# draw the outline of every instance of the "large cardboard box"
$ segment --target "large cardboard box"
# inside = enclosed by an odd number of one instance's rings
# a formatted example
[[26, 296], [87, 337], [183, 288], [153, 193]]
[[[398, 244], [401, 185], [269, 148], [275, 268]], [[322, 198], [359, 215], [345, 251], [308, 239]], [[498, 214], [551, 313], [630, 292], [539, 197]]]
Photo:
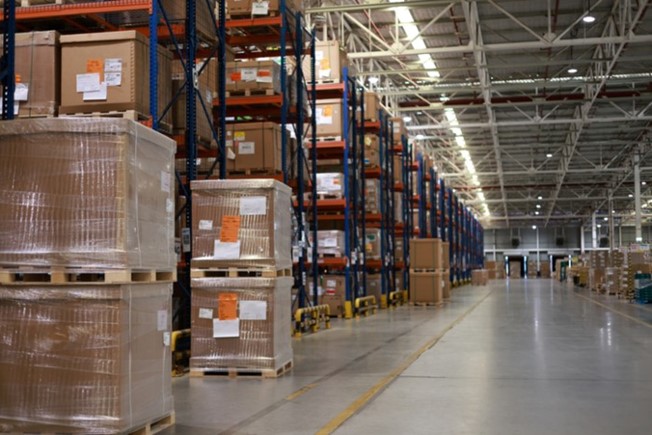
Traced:
[[191, 182], [192, 198], [192, 224], [193, 240], [192, 247], [192, 267], [233, 267], [237, 268], [262, 267], [280, 270], [292, 267], [291, 245], [292, 231], [291, 188], [275, 180], [252, 179], [250, 180], [205, 180]]
[[366, 296], [374, 296], [377, 305], [380, 305], [381, 301], [382, 291], [382, 279], [381, 274], [373, 273], [375, 274], [368, 273], [366, 276]]
[[331, 197], [342, 198], [344, 194], [344, 184], [345, 182], [343, 173], [316, 173], [317, 194]]
[[[58, 113], [65, 114], [134, 110], [145, 116], [150, 115], [150, 90], [149, 43], [147, 38], [136, 31], [119, 31], [117, 32], [91, 33], [61, 36], [61, 106]], [[171, 53], [163, 47], [158, 48], [158, 111], [160, 117], [172, 98], [172, 88]], [[172, 112], [168, 111], [162, 122], [170, 125], [172, 121]]]
[[509, 277], [512, 279], [517, 279], [521, 278], [521, 263], [519, 262], [510, 262], [509, 265]]
[[395, 183], [403, 183], [403, 169], [402, 165], [401, 156], [395, 156], [397, 155], [393, 156], [393, 175]]
[[436, 305], [441, 304], [443, 300], [443, 288], [445, 284], [442, 273], [438, 271], [434, 272], [410, 272], [410, 283], [409, 296], [410, 302]]
[[[60, 102], [60, 66], [61, 54], [59, 40], [59, 34], [55, 31], [44, 31], [40, 32], [18, 33], [15, 36], [15, 66], [16, 90], [14, 97], [18, 110], [18, 117], [30, 117], [55, 116]], [[4, 41], [0, 40], [0, 49]]]
[[[345, 255], [345, 232], [340, 230], [319, 230], [317, 234], [318, 239], [317, 244], [319, 254], [339, 257]], [[309, 236], [309, 237], [312, 242], [312, 231]]]
[[485, 269], [474, 269], [476, 270], [472, 270], [472, 285], [477, 286], [483, 286], [488, 284], [489, 274], [487, 270]]
[[192, 292], [191, 317], [192, 355], [190, 361], [190, 371], [200, 372], [223, 369], [237, 369], [278, 370], [286, 367], [293, 359], [291, 340], [291, 288], [294, 282], [290, 276], [278, 278], [193, 278], [191, 282]]
[[0, 232], [3, 236], [0, 245], [0, 264], [6, 266], [48, 266], [100, 268], [166, 269], [177, 266], [174, 251], [174, 141], [138, 123], [124, 119], [89, 118], [73, 119], [41, 118], [0, 122]]
[[324, 292], [320, 302], [323, 304], [329, 305], [330, 315], [335, 316], [344, 316], [345, 312], [346, 290], [346, 280], [345, 276], [339, 275], [322, 275], [320, 278]]
[[403, 210], [403, 205], [402, 207], [403, 201], [403, 192], [394, 192], [394, 218], [395, 222], [399, 223], [403, 223], [404, 221]]
[[410, 239], [410, 269], [434, 269], [438, 270], [442, 268], [442, 253], [441, 247], [442, 243], [440, 239], [428, 238], [430, 239]]
[[277, 94], [282, 92], [281, 85], [281, 65], [277, 62], [270, 59], [265, 61], [257, 61], [227, 62], [226, 71], [226, 90], [231, 92], [236, 91], [271, 91]]
[[[216, 146], [216, 141], [213, 137], [213, 133], [211, 126], [213, 123], [213, 115], [212, 106], [214, 93], [216, 93], [218, 88], [218, 68], [217, 59], [213, 59], [197, 60], [198, 68], [203, 68], [202, 73], [198, 76], [196, 104], [197, 109], [196, 124], [196, 133], [201, 143]], [[173, 128], [173, 133], [183, 135], [186, 130], [186, 100], [185, 73], [181, 62], [172, 62], [172, 87], [173, 95], [179, 95], [172, 108]], [[205, 114], [202, 107], [201, 100], [210, 114], [210, 119]], [[215, 132], [217, 135], [217, 128]]]
[[381, 230], [376, 228], [367, 228], [365, 234], [366, 240], [365, 247], [366, 257], [369, 259], [381, 259]]
[[171, 301], [172, 285], [163, 283], [118, 285], [83, 283], [71, 285], [40, 285], [33, 283], [28, 285], [0, 286], [0, 367], [0, 429], [13, 433], [125, 433], [171, 413], [173, 409], [171, 381], [170, 333], [172, 328]]
[[[364, 92], [364, 119], [367, 121], [375, 121], [379, 120], [379, 115], [381, 108], [379, 97], [378, 93], [372, 92]], [[360, 122], [360, 116], [362, 111], [358, 107], [358, 112], [356, 118]]]
[[343, 134], [343, 126], [342, 99], [325, 99], [316, 101], [316, 114], [317, 136], [324, 137], [338, 137], [342, 138]]
[[393, 135], [394, 143], [401, 143], [402, 137], [404, 134], [407, 138], [407, 131], [405, 127], [405, 123], [402, 117], [395, 117], [391, 119], [393, 126]]
[[366, 167], [379, 167], [380, 165], [379, 139], [378, 135], [372, 134], [366, 134], [364, 137], [364, 152], [365, 154], [364, 159]]
[[[342, 70], [348, 63], [346, 52], [341, 48], [338, 41], [317, 41], [315, 47], [315, 81], [318, 83], [339, 83], [342, 79]], [[303, 74], [308, 84], [311, 79], [311, 59], [307, 55], [303, 62]]]
[[238, 171], [249, 171], [254, 170], [259, 171], [282, 172], [282, 147], [281, 128], [278, 124], [270, 122], [253, 122], [251, 123], [239, 123], [227, 125], [226, 137], [227, 141], [226, 145], [233, 150], [235, 156], [233, 170]]
[[448, 242], [442, 242], [441, 246], [442, 254], [442, 269], [449, 269], [450, 267], [450, 243]]
[[380, 197], [381, 192], [380, 185], [380, 180], [376, 179], [365, 179], [365, 210], [367, 214], [379, 214], [381, 202]]
[[450, 269], [444, 269], [442, 279], [444, 283], [443, 290], [443, 298], [445, 299], [449, 299], [451, 295], [451, 288], [450, 273]]

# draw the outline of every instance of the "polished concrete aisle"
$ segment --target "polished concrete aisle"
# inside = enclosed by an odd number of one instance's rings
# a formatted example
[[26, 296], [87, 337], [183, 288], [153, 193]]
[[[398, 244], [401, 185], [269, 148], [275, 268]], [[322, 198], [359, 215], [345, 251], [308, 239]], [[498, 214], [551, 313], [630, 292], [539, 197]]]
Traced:
[[593, 298], [587, 293], [579, 293], [548, 280], [495, 282], [488, 287], [465, 287], [455, 290], [452, 300], [442, 308], [403, 307], [358, 320], [335, 320], [333, 329], [294, 340], [295, 368], [290, 375], [276, 380], [200, 378], [180, 378], [173, 380], [178, 425], [163, 434], [311, 434], [322, 430], [350, 434], [440, 433], [445, 434], [575, 434], [650, 433], [649, 403], [652, 398], [652, 311], [646, 308]]

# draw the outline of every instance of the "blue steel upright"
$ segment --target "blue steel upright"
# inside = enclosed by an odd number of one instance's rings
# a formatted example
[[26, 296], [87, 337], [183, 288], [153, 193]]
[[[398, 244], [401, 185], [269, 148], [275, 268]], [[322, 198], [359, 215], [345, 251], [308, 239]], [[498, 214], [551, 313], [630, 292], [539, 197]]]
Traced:
[[0, 58], [0, 84], [2, 87], [2, 94], [1, 119], [9, 120], [14, 118], [14, 103], [15, 81], [15, 37], [16, 27], [15, 14], [16, 2], [4, 0], [3, 5], [4, 20], [0, 24], [0, 30], [2, 31], [3, 45], [2, 55]]

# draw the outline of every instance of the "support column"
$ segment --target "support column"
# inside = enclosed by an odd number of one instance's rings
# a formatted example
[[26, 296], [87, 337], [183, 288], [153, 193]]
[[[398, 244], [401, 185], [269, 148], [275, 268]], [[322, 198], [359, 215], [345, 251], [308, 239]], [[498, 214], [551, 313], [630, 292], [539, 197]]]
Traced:
[[585, 253], [585, 227], [582, 225], [580, 228], [580, 253], [583, 254]]
[[615, 228], [613, 212], [613, 199], [611, 193], [609, 193], [608, 200], [608, 208], [609, 230], [609, 243], [610, 251], [614, 251], [615, 247]]
[[597, 233], [596, 218], [596, 214], [597, 213], [593, 212], [592, 217], [592, 248], [595, 249], [597, 248]]
[[537, 275], [540, 270], [540, 254], [539, 235], [539, 229], [538, 227], [535, 229], [536, 233], [536, 252], [537, 260], [536, 264], [537, 270]]
[[638, 244], [643, 241], [642, 236], [642, 227], [641, 204], [641, 191], [640, 168], [640, 155], [635, 153], [634, 158], [634, 188], [635, 210], [635, 240]]

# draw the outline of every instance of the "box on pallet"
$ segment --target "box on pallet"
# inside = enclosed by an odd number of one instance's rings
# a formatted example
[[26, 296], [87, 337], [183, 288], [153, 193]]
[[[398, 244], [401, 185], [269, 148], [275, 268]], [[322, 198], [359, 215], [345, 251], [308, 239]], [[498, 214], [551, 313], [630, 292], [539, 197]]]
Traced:
[[[379, 116], [381, 108], [378, 94], [374, 92], [364, 92], [364, 119], [367, 121], [375, 121], [379, 120]], [[359, 109], [356, 117], [359, 122], [361, 110]]]
[[365, 167], [379, 167], [380, 165], [379, 143], [379, 139], [378, 135], [368, 134], [364, 136]]
[[[211, 131], [212, 119], [207, 118], [203, 112], [200, 99], [200, 95], [208, 111], [212, 114], [212, 107], [213, 95], [217, 92], [218, 86], [218, 68], [217, 59], [213, 59], [198, 60], [197, 64], [198, 68], [203, 68], [202, 73], [198, 76], [196, 104], [197, 104], [196, 131], [199, 140], [205, 144], [216, 144]], [[173, 95], [180, 95], [175, 101], [172, 110], [173, 134], [184, 134], [186, 130], [186, 87], [185, 72], [181, 62], [172, 62], [172, 89]]]
[[380, 305], [381, 301], [382, 291], [382, 281], [381, 274], [375, 273], [368, 273], [366, 276], [366, 283], [365, 287], [366, 291], [366, 296], [374, 296], [375, 298], [376, 304]]
[[343, 133], [342, 129], [343, 127], [342, 99], [325, 99], [316, 101], [316, 114], [317, 136], [322, 137], [332, 137], [342, 139]]
[[[32, 117], [55, 116], [60, 102], [60, 65], [61, 55], [58, 31], [43, 31], [41, 32], [17, 33], [15, 37], [15, 69], [16, 87], [14, 98], [15, 115], [22, 117]], [[0, 49], [4, 42], [0, 39]], [[0, 114], [2, 109], [0, 104]]]
[[[149, 42], [147, 38], [136, 31], [108, 32], [61, 36], [61, 101], [60, 114], [68, 114], [134, 110], [142, 116], [150, 116], [150, 105]], [[171, 87], [172, 74], [171, 69], [172, 54], [164, 48], [158, 47], [158, 114], [163, 114], [168, 103], [172, 100]], [[173, 115], [169, 110], [161, 122], [171, 124]]]
[[[319, 254], [339, 257], [344, 255], [345, 247], [345, 235], [344, 231], [336, 230], [319, 230], [317, 233], [317, 245]], [[309, 236], [312, 243], [312, 231]]]
[[404, 246], [403, 239], [401, 236], [397, 236], [394, 242], [394, 250], [395, 254], [396, 262], [402, 263], [404, 260]]
[[[346, 52], [341, 48], [338, 41], [317, 41], [315, 45], [315, 81], [318, 83], [339, 83], [342, 79], [342, 69], [348, 65]], [[311, 79], [311, 60], [307, 55], [303, 62], [303, 75], [308, 83]]]
[[450, 273], [450, 269], [445, 269], [443, 272], [443, 276], [442, 278], [444, 283], [443, 292], [443, 298], [445, 299], [449, 299], [451, 295], [451, 288]]
[[330, 313], [333, 316], [343, 316], [345, 313], [346, 289], [346, 280], [345, 276], [339, 275], [323, 275], [320, 277], [323, 293], [319, 303], [329, 305]]
[[290, 268], [292, 264], [291, 247], [292, 230], [291, 225], [291, 188], [275, 180], [252, 180], [205, 180], [191, 182], [192, 198], [192, 229], [193, 233], [192, 254], [192, 266], [211, 268], [232, 267], [237, 268], [262, 267], [280, 270]]
[[393, 172], [394, 182], [397, 183], [403, 183], [403, 174], [402, 161], [401, 156], [399, 156], [395, 155], [394, 157], [393, 155]]
[[292, 364], [293, 354], [291, 343], [291, 288], [294, 282], [290, 276], [277, 278], [195, 278], [191, 279], [192, 295], [191, 320], [192, 354], [190, 361], [191, 372], [199, 372], [223, 369], [283, 370]]
[[409, 243], [410, 255], [410, 269], [433, 269], [438, 270], [442, 268], [442, 252], [441, 247], [442, 243], [440, 239], [426, 238], [421, 239], [410, 239]]
[[316, 176], [316, 182], [317, 194], [330, 197], [342, 198], [344, 194], [344, 175], [341, 173], [318, 173]]
[[477, 286], [483, 286], [488, 284], [489, 275], [487, 270], [485, 269], [474, 269], [476, 270], [472, 270], [472, 285]]
[[394, 192], [394, 220], [398, 223], [403, 223], [404, 219], [403, 212], [403, 206], [402, 208], [403, 201], [402, 192]]
[[[227, 170], [241, 171], [282, 172], [282, 163], [281, 159], [282, 149], [282, 131], [280, 125], [272, 122], [252, 122], [246, 123], [228, 124], [226, 132], [226, 146], [232, 150], [235, 156], [234, 160], [229, 159]], [[294, 148], [292, 139], [289, 139], [290, 147]]]
[[410, 283], [409, 296], [410, 302], [419, 304], [419, 303], [436, 305], [441, 303], [443, 299], [443, 290], [445, 286], [443, 275], [439, 270], [434, 272], [410, 272]]
[[0, 264], [22, 266], [169, 268], [176, 264], [174, 250], [174, 203], [173, 158], [176, 147], [174, 141], [135, 122], [123, 119], [88, 118], [80, 119], [16, 119], [0, 123], [0, 237]]
[[403, 135], [407, 136], [407, 132], [404, 121], [402, 117], [395, 117], [391, 119], [393, 126], [393, 139], [395, 143], [401, 143], [402, 137]]
[[519, 262], [509, 262], [509, 277], [513, 279], [516, 279], [521, 278], [521, 263]]
[[381, 230], [376, 228], [367, 228], [365, 234], [366, 240], [365, 247], [366, 257], [369, 259], [380, 259], [381, 255]]
[[[280, 11], [280, 0], [226, 0], [226, 10], [228, 15], [232, 17], [237, 16], [267, 16], [272, 15], [276, 16]], [[286, 0], [286, 7], [293, 11], [302, 11], [302, 2], [298, 0]]]
[[442, 269], [449, 269], [450, 267], [450, 243], [448, 242], [442, 242], [441, 246], [442, 254]]
[[2, 400], [0, 427], [8, 432], [105, 433], [127, 433], [173, 413], [170, 348], [171, 316], [171, 283], [116, 285], [87, 283], [64, 286], [33, 283], [13, 286], [0, 286], [0, 342], [5, 343], [0, 348], [0, 396]]
[[230, 92], [239, 91], [248, 91], [253, 93], [269, 91], [273, 93], [278, 94], [282, 92], [281, 85], [281, 65], [275, 61], [270, 60], [264, 61], [256, 61], [228, 62], [226, 66], [226, 90]]
[[376, 179], [365, 179], [365, 209], [367, 214], [376, 214], [380, 213], [380, 180]]

